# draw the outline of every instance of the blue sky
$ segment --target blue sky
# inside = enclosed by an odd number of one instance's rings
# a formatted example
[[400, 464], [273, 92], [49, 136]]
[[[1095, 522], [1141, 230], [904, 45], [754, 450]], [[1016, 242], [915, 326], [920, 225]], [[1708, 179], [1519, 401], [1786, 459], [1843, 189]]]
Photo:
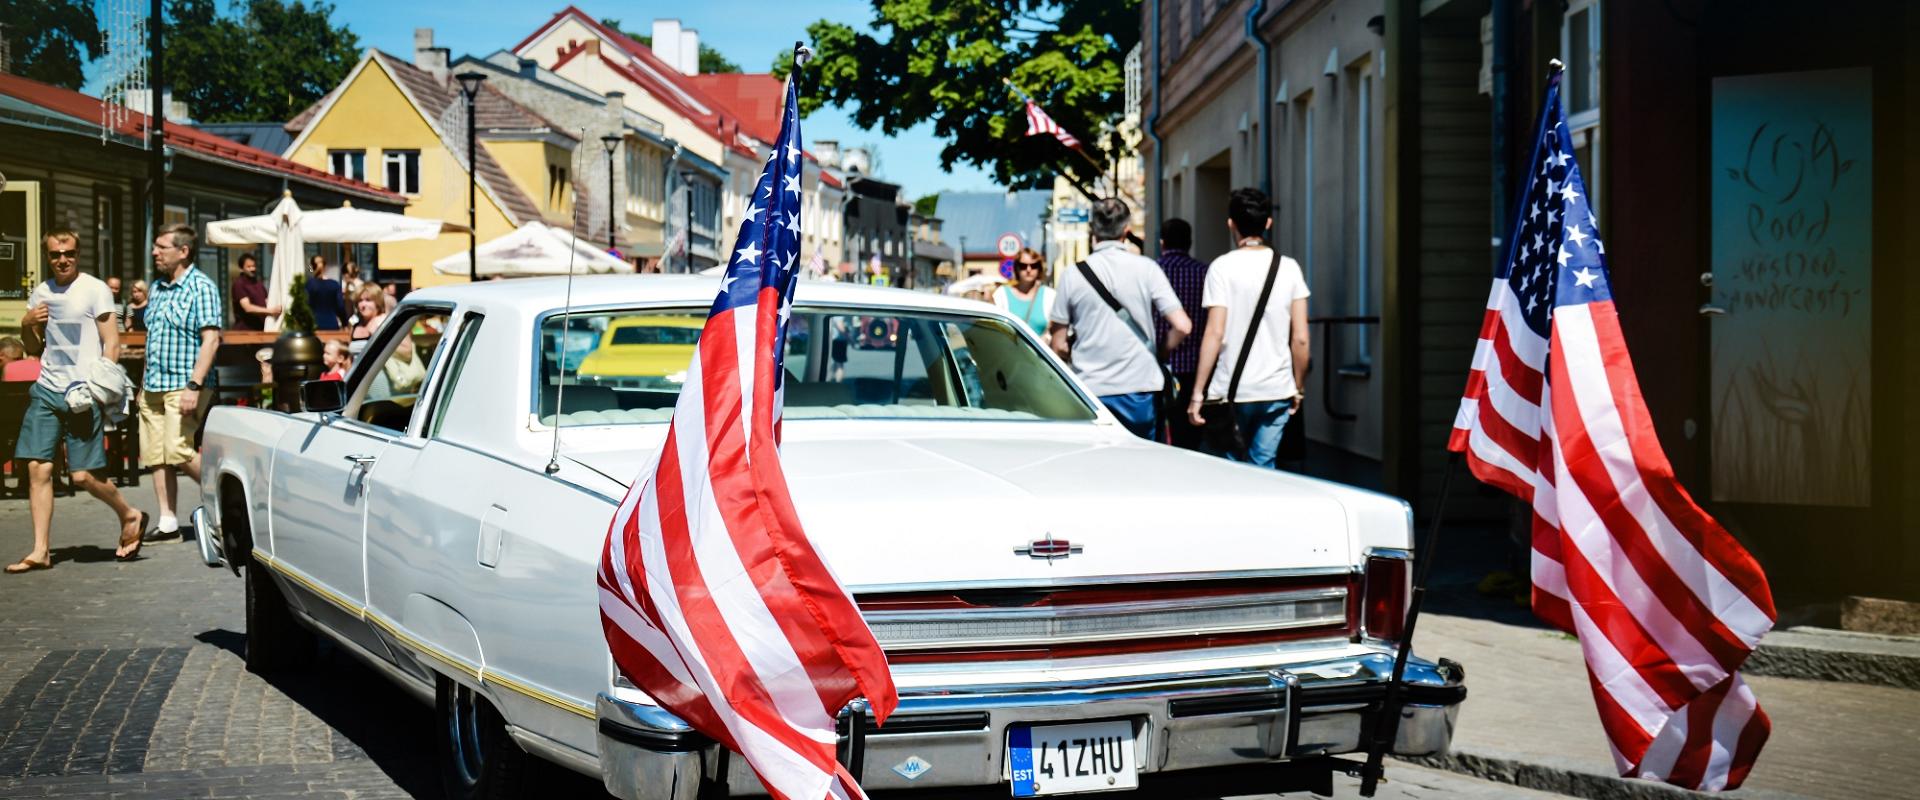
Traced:
[[[620, 19], [626, 29], [645, 33], [655, 17], [678, 17], [684, 26], [698, 29], [701, 41], [749, 71], [767, 71], [776, 53], [805, 38], [806, 25], [817, 19], [825, 18], [863, 27], [872, 19], [871, 5], [863, 0], [814, 0], [810, 2], [725, 0], [684, 3], [573, 2], [590, 15]], [[433, 27], [437, 46], [448, 47], [456, 58], [463, 54], [482, 55], [513, 46], [567, 5], [566, 0], [512, 4], [479, 3], [469, 0], [334, 0], [336, 24], [345, 24], [359, 36], [362, 44], [410, 58], [415, 27]], [[806, 140], [836, 139], [845, 146], [871, 144], [877, 149], [881, 178], [902, 184], [908, 198], [946, 190], [991, 190], [999, 188], [987, 172], [958, 163], [953, 174], [940, 170], [938, 152], [944, 144], [925, 123], [891, 138], [855, 127], [846, 112], [826, 106], [802, 122]], [[222, 9], [237, 5], [233, 0], [218, 0]]]

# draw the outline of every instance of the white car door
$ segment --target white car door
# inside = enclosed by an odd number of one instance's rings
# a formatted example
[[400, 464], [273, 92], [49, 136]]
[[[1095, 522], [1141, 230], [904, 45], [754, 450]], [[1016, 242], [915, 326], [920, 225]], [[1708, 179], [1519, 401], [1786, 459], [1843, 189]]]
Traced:
[[323, 414], [312, 424], [291, 426], [278, 445], [278, 458], [272, 481], [272, 557], [307, 580], [293, 587], [296, 599], [309, 614], [376, 656], [387, 658], [386, 650], [360, 615], [367, 601], [364, 564], [369, 482], [383, 469], [381, 461], [396, 440], [404, 437], [420, 387], [425, 386], [431, 348], [415, 347], [416, 330], [437, 330], [447, 317], [445, 310], [410, 307], [397, 312], [349, 375], [348, 403], [340, 414]]

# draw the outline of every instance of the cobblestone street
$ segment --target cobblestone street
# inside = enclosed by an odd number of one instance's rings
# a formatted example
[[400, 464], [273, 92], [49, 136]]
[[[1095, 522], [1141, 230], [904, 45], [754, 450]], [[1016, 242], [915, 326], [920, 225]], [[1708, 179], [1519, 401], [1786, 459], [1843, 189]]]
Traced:
[[[0, 626], [10, 637], [0, 649], [0, 797], [255, 798], [399, 798], [440, 796], [432, 743], [433, 713], [340, 652], [325, 650], [312, 669], [267, 681], [244, 670], [243, 583], [227, 572], [203, 567], [192, 544], [149, 544], [135, 563], [113, 561], [113, 527], [106, 509], [86, 496], [57, 499], [52, 570], [0, 577]], [[1548, 797], [1543, 794], [1430, 769], [1393, 763], [1380, 797]], [[0, 552], [10, 559], [29, 549], [31, 530], [25, 501], [0, 501]], [[551, 767], [541, 775], [543, 794], [555, 797], [600, 797], [597, 782]], [[126, 489], [129, 499], [152, 513], [152, 491], [144, 486]], [[1356, 797], [1356, 781], [1341, 779], [1338, 795]], [[182, 499], [197, 497], [197, 487], [185, 485]]]

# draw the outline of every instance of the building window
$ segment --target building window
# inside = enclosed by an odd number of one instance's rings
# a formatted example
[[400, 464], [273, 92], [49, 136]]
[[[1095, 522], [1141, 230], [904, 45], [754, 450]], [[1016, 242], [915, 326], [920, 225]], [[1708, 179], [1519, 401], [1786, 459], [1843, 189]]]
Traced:
[[329, 164], [329, 171], [334, 175], [358, 181], [365, 181], [365, 150], [330, 150], [328, 154]]
[[1299, 182], [1295, 193], [1296, 201], [1298, 232], [1295, 240], [1300, 243], [1300, 260], [1307, 285], [1312, 288], [1315, 263], [1315, 217], [1316, 203], [1315, 168], [1318, 157], [1315, 140], [1316, 109], [1312, 92], [1308, 92], [1295, 100], [1296, 112], [1292, 115], [1298, 123], [1293, 151], [1296, 159], [1294, 173]]
[[1597, 0], [1572, 0], [1563, 18], [1561, 42], [1566, 68], [1562, 95], [1575, 154], [1587, 186], [1589, 202], [1598, 208], [1600, 166], [1601, 56], [1601, 3]]
[[419, 160], [420, 154], [418, 150], [388, 150], [383, 153], [383, 160], [386, 188], [391, 191], [408, 195], [418, 194], [420, 190], [419, 171]]
[[565, 210], [565, 202], [569, 195], [570, 186], [568, 169], [562, 166], [549, 164], [548, 169], [549, 175], [548, 208], [559, 210]]
[[[1370, 58], [1363, 58], [1349, 69], [1350, 97], [1348, 127], [1351, 151], [1348, 175], [1350, 182], [1347, 191], [1351, 206], [1349, 210], [1353, 235], [1351, 264], [1355, 315], [1363, 317], [1372, 313], [1372, 207], [1374, 194], [1373, 133], [1372, 125], [1374, 77]], [[1350, 326], [1355, 333], [1357, 361], [1371, 364], [1369, 329], [1363, 325]]]

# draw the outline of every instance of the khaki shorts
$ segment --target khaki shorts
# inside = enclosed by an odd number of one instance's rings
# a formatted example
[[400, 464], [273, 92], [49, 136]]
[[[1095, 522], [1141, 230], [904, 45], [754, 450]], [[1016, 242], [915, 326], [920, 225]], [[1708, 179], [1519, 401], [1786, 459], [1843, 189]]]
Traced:
[[197, 416], [191, 414], [183, 419], [179, 401], [189, 390], [181, 389], [167, 392], [146, 391], [140, 392], [139, 415], [142, 466], [150, 468], [166, 465], [182, 465], [193, 459], [198, 454], [192, 441], [198, 423]]

